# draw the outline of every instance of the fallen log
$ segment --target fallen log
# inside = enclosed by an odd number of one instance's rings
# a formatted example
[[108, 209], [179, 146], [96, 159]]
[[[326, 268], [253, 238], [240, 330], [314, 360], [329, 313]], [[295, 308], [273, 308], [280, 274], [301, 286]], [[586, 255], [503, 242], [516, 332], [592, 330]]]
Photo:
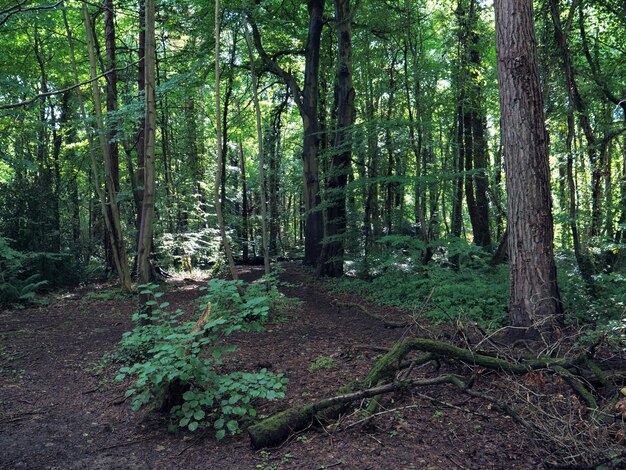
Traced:
[[[248, 428], [252, 446], [256, 449], [273, 446], [282, 442], [292, 434], [307, 428], [316, 419], [334, 419], [342, 413], [347, 405], [355, 401], [375, 397], [404, 388], [449, 383], [472, 396], [493, 401], [493, 398], [470, 389], [468, 385], [455, 375], [440, 376], [432, 379], [395, 380], [398, 371], [407, 364], [420, 365], [443, 359], [457, 361], [467, 365], [480, 367], [512, 374], [523, 374], [536, 370], [547, 370], [560, 375], [585, 402], [590, 410], [597, 409], [597, 403], [592, 392], [583, 384], [581, 369], [583, 367], [594, 376], [602, 377], [602, 370], [587, 356], [580, 356], [570, 360], [565, 358], [544, 356], [525, 358], [517, 362], [486, 353], [481, 353], [440, 341], [422, 338], [414, 338], [399, 341], [375, 364], [367, 376], [361, 381], [345, 386], [339, 395], [312, 403], [296, 406], [278, 413]], [[518, 421], [515, 411], [506, 405], [495, 406]], [[407, 361], [407, 355], [415, 351], [426, 353], [416, 359]]]
[[460, 379], [452, 375], [448, 375], [430, 379], [410, 380], [386, 384], [354, 392], [323, 399], [313, 403], [293, 407], [278, 413], [248, 428], [248, 433], [253, 449], [259, 449], [272, 446], [284, 441], [292, 434], [309, 426], [317, 414], [340, 405], [345, 405], [360, 400], [399, 390], [404, 388], [452, 383], [464, 385]]

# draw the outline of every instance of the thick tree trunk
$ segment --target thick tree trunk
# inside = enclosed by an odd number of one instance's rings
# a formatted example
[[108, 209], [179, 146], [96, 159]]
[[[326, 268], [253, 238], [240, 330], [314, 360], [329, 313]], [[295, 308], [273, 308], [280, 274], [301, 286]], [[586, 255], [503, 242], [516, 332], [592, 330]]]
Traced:
[[301, 89], [292, 75], [283, 69], [267, 54], [262, 45], [260, 33], [251, 13], [248, 16], [253, 32], [255, 46], [265, 64], [270, 68], [271, 72], [281, 77], [290, 89], [300, 113], [303, 123], [303, 168], [304, 188], [303, 196], [306, 222], [304, 228], [305, 250], [303, 261], [305, 265], [314, 265], [320, 255], [323, 236], [323, 222], [322, 211], [318, 208], [321, 202], [318, 164], [319, 144], [319, 118], [318, 114], [319, 92], [320, 45], [323, 25], [324, 0], [308, 0], [309, 25], [305, 57], [304, 85]]
[[346, 228], [346, 197], [345, 193], [352, 152], [352, 142], [351, 135], [355, 112], [354, 105], [355, 92], [352, 81], [352, 55], [351, 14], [350, 0], [335, 0], [335, 14], [338, 44], [337, 78], [338, 102], [334, 148], [328, 188], [330, 203], [328, 209], [328, 219], [326, 231], [329, 239], [323, 248], [318, 265], [319, 274], [334, 277], [339, 277], [343, 275], [344, 239]]
[[318, 164], [319, 142], [319, 120], [318, 111], [319, 93], [318, 84], [319, 80], [320, 46], [323, 23], [324, 0], [309, 0], [308, 7], [310, 17], [308, 38], [305, 56], [305, 81], [302, 96], [304, 112], [303, 121], [304, 131], [303, 167], [305, 184], [304, 197], [306, 216], [304, 265], [314, 265], [317, 261], [321, 252], [323, 235], [323, 213], [318, 208], [321, 202]]
[[508, 246], [510, 265], [510, 291], [509, 318], [514, 327], [533, 327], [543, 332], [562, 320], [563, 310], [556, 278], [556, 268], [553, 249], [553, 228], [549, 174], [547, 136], [544, 120], [542, 98], [536, 61], [532, 0], [497, 0], [495, 4], [498, 72], [507, 193], [508, 197]]

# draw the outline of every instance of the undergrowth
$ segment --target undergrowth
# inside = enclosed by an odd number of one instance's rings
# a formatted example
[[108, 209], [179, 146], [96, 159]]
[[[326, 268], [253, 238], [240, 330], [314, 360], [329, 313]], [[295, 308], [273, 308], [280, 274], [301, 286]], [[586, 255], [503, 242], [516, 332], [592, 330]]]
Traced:
[[196, 320], [185, 320], [187, 314], [180, 310], [170, 311], [168, 302], [160, 302], [161, 293], [156, 291], [154, 285], [142, 286], [142, 294], [151, 296], [146, 306], [152, 308], [151, 314], [137, 313], [133, 316], [135, 327], [132, 331], [125, 333], [116, 354], [117, 360], [128, 364], [121, 368], [117, 380], [122, 381], [129, 377], [134, 381], [125, 395], [132, 398], [132, 409], [137, 410], [143, 407], [168, 410], [171, 418], [171, 430], [186, 428], [191, 431], [204, 427], [213, 427], [217, 440], [229, 433], [237, 433], [243, 420], [255, 417], [254, 400], [261, 398], [269, 400], [283, 398], [287, 379], [281, 374], [275, 374], [263, 369], [258, 372], [237, 371], [226, 373], [222, 371], [224, 357], [235, 350], [235, 346], [227, 343], [227, 338], [236, 332], [259, 331], [272, 314], [285, 304], [284, 298], [277, 291], [258, 284], [246, 285], [243, 298], [238, 294], [237, 287], [241, 282], [212, 279], [204, 289], [206, 293], [200, 300]]
[[[445, 250], [440, 250], [429, 264], [423, 265], [420, 260], [420, 253], [415, 253], [415, 247], [406, 241], [406, 237], [395, 236], [384, 238], [389, 247], [377, 261], [370, 264], [370, 274], [367, 279], [355, 278], [346, 278], [330, 282], [331, 289], [353, 293], [378, 304], [397, 307], [410, 312], [421, 311], [422, 315], [437, 322], [453, 320], [462, 316], [476, 322], [486, 329], [493, 330], [506, 323], [509, 292], [508, 266], [490, 266], [489, 255], [476, 246], [458, 241], [450, 242]], [[457, 270], [450, 260], [455, 256], [459, 257], [459, 266]]]
[[[383, 247], [377, 253], [377, 257], [370, 256], [366, 264], [361, 261], [361, 270], [357, 269], [354, 276], [327, 282], [331, 290], [350, 292], [375, 303], [397, 307], [410, 312], [420, 312], [424, 316], [438, 322], [448, 321], [463, 318], [474, 321], [487, 330], [494, 330], [508, 323], [509, 279], [509, 268], [507, 264], [495, 266], [490, 265], [491, 254], [463, 240], [453, 238], [438, 240], [438, 247], [431, 261], [426, 266], [421, 263], [424, 245], [421, 241], [407, 236], [394, 235], [382, 238], [379, 243]], [[559, 287], [564, 305], [566, 323], [583, 331], [582, 339], [587, 342], [593, 342], [601, 335], [626, 349], [626, 275], [617, 270], [610, 273], [600, 273], [593, 278], [593, 290], [583, 281], [572, 253], [560, 252], [557, 257]], [[458, 259], [458, 266], [452, 261]]]
[[46, 280], [42, 280], [40, 275], [31, 272], [30, 266], [38, 254], [28, 253], [23, 253], [13, 249], [9, 244], [10, 240], [0, 236], [0, 305], [12, 302], [27, 300], [32, 300], [40, 289], [48, 283]]

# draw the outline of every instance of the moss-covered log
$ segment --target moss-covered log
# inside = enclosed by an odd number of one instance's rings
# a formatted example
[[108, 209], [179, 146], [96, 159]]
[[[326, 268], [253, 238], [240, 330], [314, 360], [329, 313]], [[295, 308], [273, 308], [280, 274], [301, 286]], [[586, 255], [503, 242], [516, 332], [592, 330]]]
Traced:
[[[513, 374], [522, 374], [535, 370], [544, 369], [553, 371], [563, 377], [568, 383], [585, 401], [590, 409], [598, 407], [592, 393], [586, 389], [579, 377], [581, 366], [600, 378], [603, 372], [587, 357], [578, 357], [571, 360], [549, 356], [525, 358], [516, 362], [496, 356], [461, 348], [445, 342], [421, 338], [401, 340], [393, 346], [383, 357], [378, 360], [367, 376], [359, 382], [344, 386], [340, 395], [315, 402], [290, 408], [252, 426], [248, 430], [252, 445], [256, 449], [275, 445], [288, 438], [291, 434], [306, 428], [317, 418], [334, 418], [342, 412], [345, 405], [361, 399], [370, 398], [394, 391], [400, 388], [450, 383], [473, 396], [484, 397], [480, 393], [472, 392], [464, 382], [454, 375], [443, 376], [432, 379], [394, 381], [397, 372], [407, 364], [416, 363], [420, 365], [441, 359], [445, 359]], [[406, 360], [406, 356], [415, 351], [426, 353], [411, 362]], [[501, 409], [508, 414], [515, 414], [506, 406]]]
[[450, 375], [430, 379], [412, 380], [392, 383], [320, 400], [311, 404], [307, 404], [293, 407], [278, 413], [248, 428], [248, 432], [253, 448], [258, 449], [280, 444], [292, 434], [308, 427], [319, 413], [323, 411], [360, 400], [388, 393], [404, 388], [420, 386], [436, 385], [446, 383], [462, 383], [457, 377]]

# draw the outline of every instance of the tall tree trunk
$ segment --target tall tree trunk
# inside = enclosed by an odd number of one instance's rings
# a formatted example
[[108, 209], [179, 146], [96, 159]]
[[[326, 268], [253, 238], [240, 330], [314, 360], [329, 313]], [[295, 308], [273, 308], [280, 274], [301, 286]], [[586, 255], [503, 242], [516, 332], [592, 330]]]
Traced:
[[[136, 140], [137, 156], [137, 165], [136, 178], [133, 188], [133, 193], [136, 209], [136, 221], [137, 237], [139, 237], [141, 222], [144, 192], [143, 183], [144, 183], [145, 151], [145, 108], [142, 113], [137, 126]], [[138, 67], [137, 84], [138, 94], [143, 100], [144, 107], [145, 105], [145, 96], [141, 96], [145, 91], [145, 57], [146, 47], [145, 0], [139, 0], [139, 23], [138, 46]]]
[[[90, 67], [96, 122], [101, 150], [103, 155], [105, 175], [105, 193], [100, 192], [100, 196], [105, 224], [105, 229], [111, 240], [111, 246], [115, 267], [118, 273], [122, 289], [128, 292], [132, 290], [129, 267], [122, 230], [120, 213], [117, 203], [117, 193], [115, 189], [115, 181], [113, 177], [112, 167], [102, 113], [102, 107], [100, 90], [97, 81], [95, 43], [90, 19], [86, 4], [83, 4], [82, 9], [89, 53]], [[94, 173], [94, 181], [97, 191], [101, 191], [98, 184], [96, 162], [92, 161]]]
[[248, 215], [248, 203], [247, 184], [245, 160], [242, 141], [240, 137], [238, 144], [239, 156], [239, 165], [241, 174], [242, 192], [242, 207], [241, 211], [242, 215], [242, 226], [241, 230], [242, 240], [242, 258], [244, 262], [249, 262], [249, 247], [248, 232], [249, 228]]
[[461, 95], [463, 99], [458, 102], [462, 108], [463, 130], [462, 136], [463, 142], [458, 144], [463, 146], [465, 174], [465, 191], [467, 206], [473, 233], [474, 242], [479, 246], [490, 247], [491, 241], [487, 193], [488, 183], [486, 171], [487, 167], [486, 147], [484, 134], [485, 122], [483, 112], [481, 84], [479, 73], [481, 62], [479, 49], [478, 22], [479, 17], [475, 0], [470, 0], [467, 8], [464, 0], [460, 0], [457, 9], [457, 15], [459, 26], [459, 48], [461, 75], [459, 82], [462, 89]]
[[543, 103], [536, 61], [535, 39], [532, 0], [495, 0], [497, 59], [508, 205], [508, 248], [510, 264], [510, 291], [509, 316], [512, 326], [547, 331], [556, 323], [562, 321], [563, 310], [556, 278], [556, 267], [553, 249], [553, 228], [549, 174], [547, 136], [543, 111]]
[[265, 274], [270, 274], [271, 270], [269, 250], [268, 223], [267, 217], [265, 168], [265, 160], [264, 155], [261, 113], [258, 92], [258, 79], [255, 66], [251, 40], [246, 26], [244, 29], [246, 42], [250, 64], [253, 98], [257, 136], [257, 146], [259, 174], [259, 189], [261, 204], [260, 210], [262, 223], [262, 242]]
[[[115, 36], [115, 16], [113, 0], [104, 0], [103, 4], [105, 33], [105, 47], [106, 55], [103, 62], [105, 71], [108, 72], [106, 76], [106, 123], [108, 134], [108, 138], [109, 154], [111, 162], [111, 175], [116, 194], [119, 193], [120, 188], [119, 177], [119, 148], [117, 140], [117, 131], [118, 123], [114, 113], [117, 111], [117, 74], [115, 70], [116, 55]], [[108, 267], [112, 270], [116, 269], [112, 255], [111, 237], [105, 236], [105, 252], [110, 256], [106, 256], [106, 260]], [[109, 205], [107, 210], [112, 211]]]
[[[593, 283], [593, 268], [589, 255], [581, 244], [577, 223], [576, 188], [573, 173], [573, 163], [572, 144], [575, 134], [574, 109], [578, 114], [580, 123], [584, 130], [588, 146], [588, 154], [593, 167], [597, 166], [596, 159], [595, 140], [576, 81], [570, 53], [561, 23], [558, 0], [550, 0], [550, 10], [555, 32], [556, 41], [563, 64], [563, 69], [566, 83], [568, 99], [570, 106], [567, 117], [568, 123], [568, 130], [566, 142], [567, 152], [567, 177], [569, 189], [568, 193], [569, 205], [569, 219], [576, 260], [582, 276], [590, 287]], [[595, 175], [592, 179], [592, 199], [597, 202], [592, 202], [592, 227], [591, 234], [596, 236], [600, 224], [598, 211], [601, 209], [596, 200], [599, 194], [600, 177]], [[593, 174], [599, 170], [592, 169]], [[597, 191], [598, 195], [594, 195]]]
[[335, 0], [335, 15], [338, 44], [337, 77], [338, 102], [334, 148], [328, 188], [330, 202], [328, 208], [328, 219], [326, 232], [329, 239], [323, 247], [318, 266], [319, 274], [334, 277], [339, 277], [343, 275], [344, 239], [346, 228], [346, 197], [345, 193], [352, 153], [352, 142], [351, 135], [355, 111], [354, 104], [355, 92], [352, 81], [352, 39], [351, 26], [352, 16], [350, 4], [350, 0]]
[[145, 0], [145, 53], [144, 62], [145, 68], [144, 75], [145, 109], [144, 152], [143, 193], [142, 208], [137, 251], [137, 272], [140, 284], [148, 284], [152, 279], [151, 254], [152, 250], [153, 226], [156, 197], [156, 167], [155, 163], [156, 129], [156, 96], [155, 92], [156, 80], [155, 73], [156, 61], [155, 10], [154, 0]]
[[269, 68], [271, 72], [281, 77], [288, 86], [298, 107], [303, 123], [303, 156], [304, 200], [306, 224], [304, 228], [305, 236], [305, 242], [304, 265], [315, 265], [320, 254], [323, 235], [323, 222], [322, 211], [318, 208], [321, 202], [318, 164], [319, 144], [319, 118], [318, 114], [319, 92], [320, 43], [323, 24], [324, 0], [307, 0], [309, 23], [305, 59], [304, 86], [300, 88], [292, 75], [283, 69], [267, 54], [262, 45], [260, 33], [251, 12], [248, 16], [252, 29], [255, 46], [262, 59]]
[[[227, 235], [221, 200], [221, 183], [224, 176], [222, 173], [223, 151], [222, 144], [221, 121], [220, 82], [220, 28], [221, 24], [220, 1], [216, 0], [215, 5], [215, 91], [216, 131], [217, 153], [217, 160], [216, 177], [214, 189], [214, 200], [217, 218], [218, 223], [225, 255], [232, 279], [236, 281], [240, 279], [235, 265], [229, 240]], [[244, 292], [242, 287], [238, 284], [237, 288], [240, 295], [243, 296]]]

